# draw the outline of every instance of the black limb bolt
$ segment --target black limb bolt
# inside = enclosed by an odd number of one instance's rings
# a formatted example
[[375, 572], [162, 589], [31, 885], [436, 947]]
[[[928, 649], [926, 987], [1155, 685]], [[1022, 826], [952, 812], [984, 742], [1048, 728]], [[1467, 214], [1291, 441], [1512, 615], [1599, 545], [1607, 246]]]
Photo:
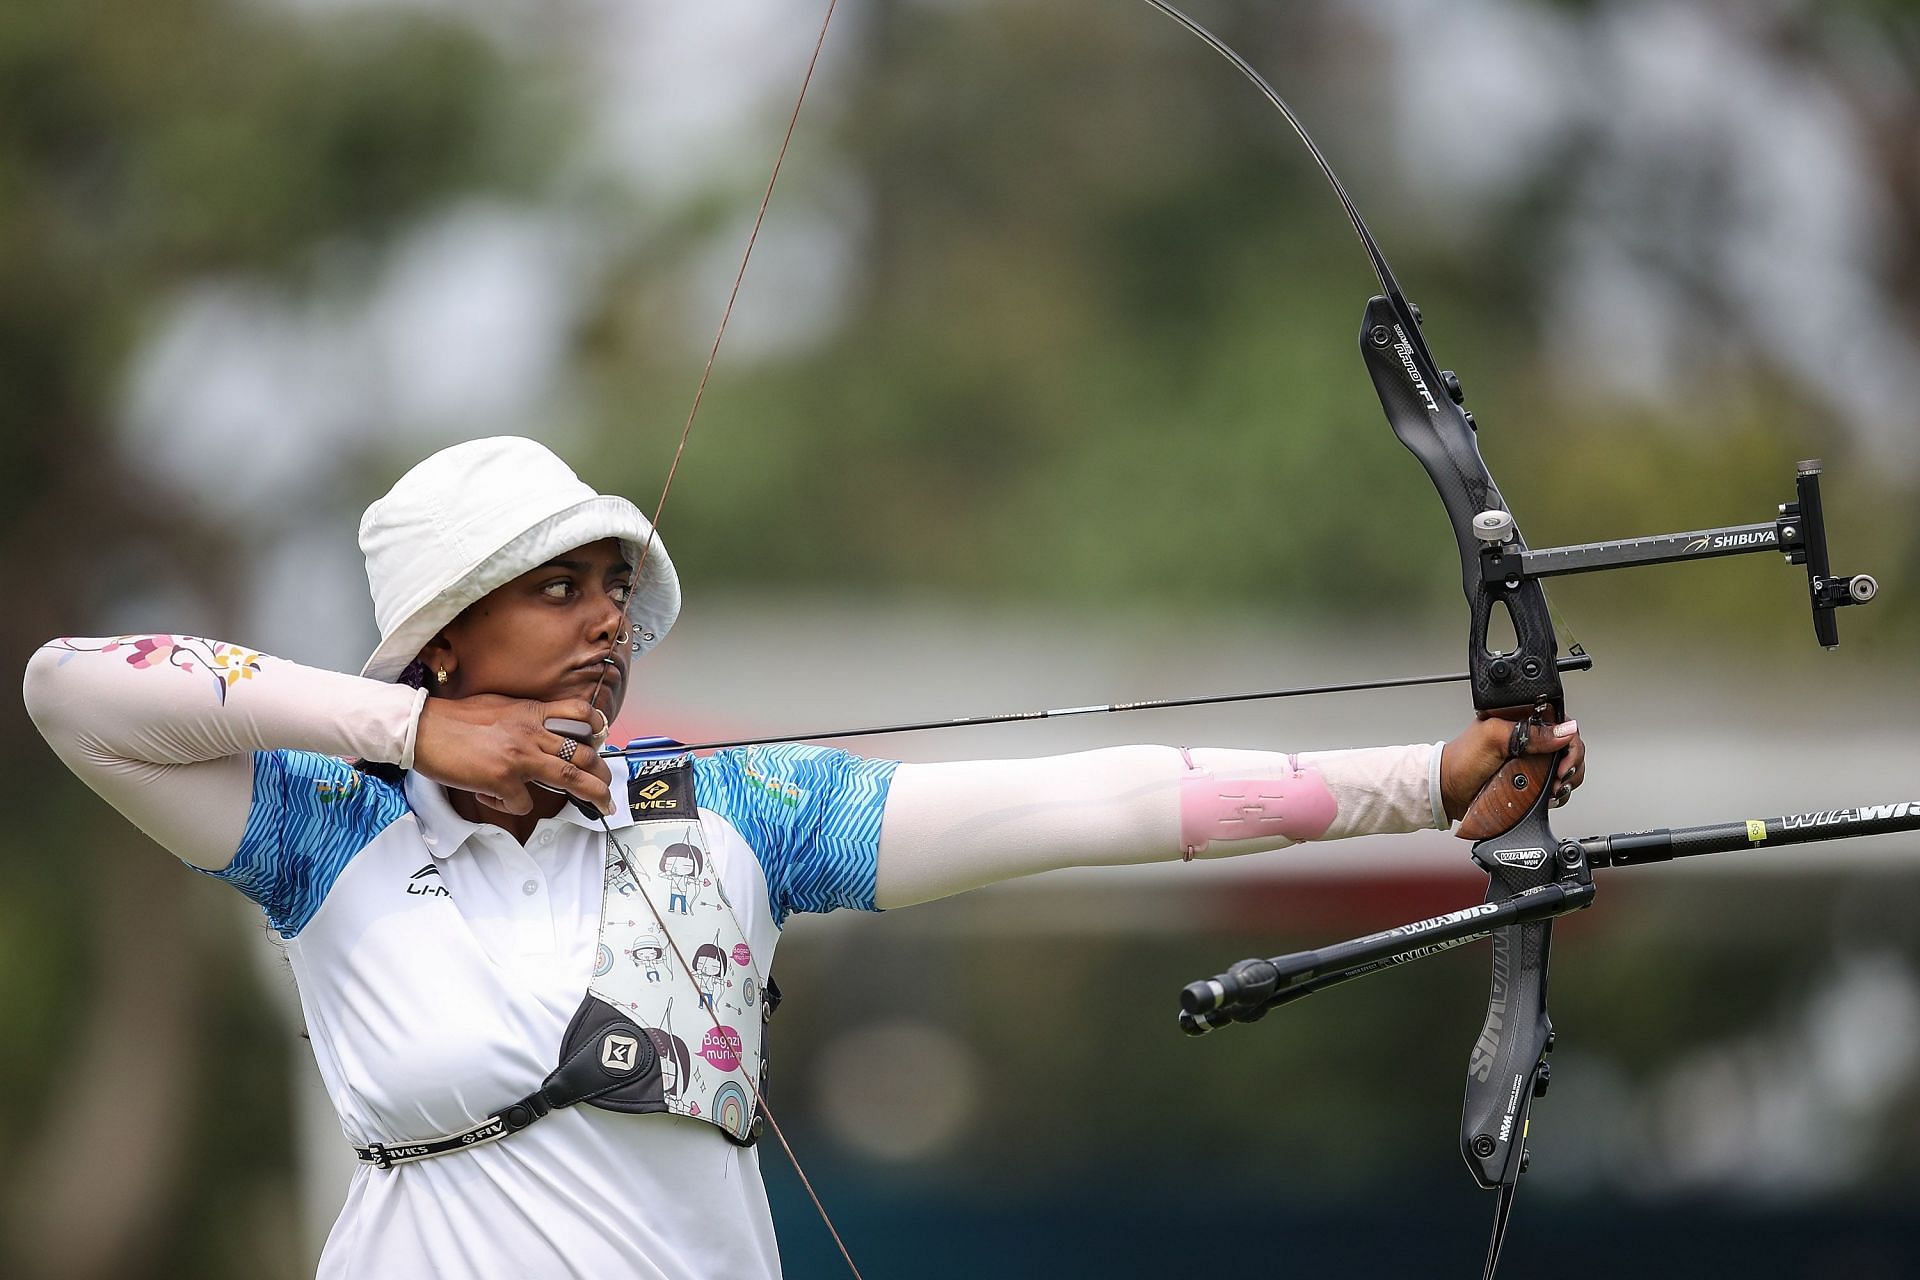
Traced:
[[1548, 1091], [1551, 1078], [1551, 1072], [1550, 1065], [1543, 1060], [1538, 1066], [1533, 1083], [1533, 1095], [1536, 1099], [1544, 1097]]
[[1496, 1140], [1489, 1135], [1483, 1134], [1475, 1137], [1472, 1143], [1472, 1149], [1475, 1155], [1482, 1159], [1490, 1157], [1496, 1149]]

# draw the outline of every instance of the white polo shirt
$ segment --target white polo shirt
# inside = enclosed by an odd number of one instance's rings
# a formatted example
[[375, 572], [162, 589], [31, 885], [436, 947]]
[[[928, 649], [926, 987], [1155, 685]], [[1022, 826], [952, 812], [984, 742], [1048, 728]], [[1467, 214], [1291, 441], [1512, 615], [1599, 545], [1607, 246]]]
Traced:
[[[534, 1089], [557, 1062], [558, 1048], [591, 978], [599, 924], [604, 836], [571, 808], [539, 823], [524, 848], [505, 830], [459, 818], [440, 787], [409, 773], [403, 790], [312, 752], [257, 752], [249, 826], [233, 864], [218, 874], [257, 901], [285, 940], [321, 1077], [353, 1145], [430, 1138], [466, 1128]], [[645, 1277], [665, 1279], [778, 1277], [779, 1259], [756, 1152], [732, 1146], [713, 1125], [672, 1115], [627, 1115], [576, 1105], [493, 1144], [386, 1170], [360, 1166], [320, 1261], [320, 1277]], [[695, 761], [695, 793], [716, 876], [754, 954], [771, 958], [782, 921], [790, 912], [872, 907], [880, 818], [895, 765], [817, 748], [791, 746], [729, 752]], [[615, 768], [613, 826], [628, 826], [625, 771]]]

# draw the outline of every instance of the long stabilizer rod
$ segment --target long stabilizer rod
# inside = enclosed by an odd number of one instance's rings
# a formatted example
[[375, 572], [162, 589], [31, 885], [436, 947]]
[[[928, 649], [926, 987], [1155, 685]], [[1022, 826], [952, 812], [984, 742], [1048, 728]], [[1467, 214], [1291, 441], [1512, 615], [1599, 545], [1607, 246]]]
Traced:
[[[1253, 1022], [1273, 1008], [1346, 981], [1422, 959], [1487, 936], [1499, 926], [1556, 917], [1588, 905], [1593, 887], [1554, 884], [1519, 893], [1498, 903], [1486, 903], [1313, 950], [1239, 962], [1221, 974], [1189, 984], [1181, 994], [1180, 1026], [1188, 1035], [1200, 1036], [1233, 1022]], [[1691, 827], [1586, 837], [1561, 845], [1562, 858], [1585, 859], [1593, 869], [1636, 866], [1680, 857], [1920, 830], [1920, 801], [1877, 804]]]
[[1662, 829], [1582, 838], [1576, 842], [1594, 868], [1633, 866], [1691, 856], [1756, 849], [1845, 838], [1920, 830], [1920, 800], [1826, 810], [1673, 829]]

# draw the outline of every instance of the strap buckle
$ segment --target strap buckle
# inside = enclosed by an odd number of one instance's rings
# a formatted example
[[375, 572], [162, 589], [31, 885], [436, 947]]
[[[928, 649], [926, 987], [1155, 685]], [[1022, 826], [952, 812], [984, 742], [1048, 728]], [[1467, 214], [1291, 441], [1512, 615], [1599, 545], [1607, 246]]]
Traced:
[[392, 1161], [385, 1144], [378, 1142], [373, 1142], [360, 1150], [360, 1157], [364, 1162], [372, 1164], [376, 1169], [387, 1170], [392, 1168]]

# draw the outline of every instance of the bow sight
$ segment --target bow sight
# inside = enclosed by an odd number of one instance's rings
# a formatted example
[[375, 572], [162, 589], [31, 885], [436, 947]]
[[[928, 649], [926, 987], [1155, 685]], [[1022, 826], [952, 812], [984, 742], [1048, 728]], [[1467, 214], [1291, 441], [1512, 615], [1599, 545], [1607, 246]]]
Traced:
[[[1231, 1022], [1253, 1022], [1274, 1007], [1345, 981], [1487, 937], [1492, 941], [1492, 982], [1487, 1014], [1470, 1056], [1461, 1131], [1461, 1152], [1479, 1186], [1500, 1192], [1483, 1277], [1494, 1275], [1519, 1176], [1527, 1167], [1526, 1135], [1531, 1102], [1547, 1090], [1553, 1031], [1545, 1003], [1552, 920], [1593, 901], [1593, 869], [1736, 849], [1920, 828], [1920, 804], [1900, 804], [1685, 829], [1560, 840], [1547, 819], [1557, 757], [1525, 756], [1518, 740], [1508, 759], [1472, 802], [1456, 833], [1473, 841], [1471, 857], [1490, 877], [1485, 903], [1317, 950], [1243, 962], [1183, 990], [1180, 1026], [1196, 1036]], [[1533, 725], [1565, 719], [1560, 654], [1541, 580], [1555, 575], [1772, 550], [1806, 567], [1816, 637], [1827, 649], [1837, 645], [1836, 608], [1873, 599], [1878, 586], [1869, 575], [1835, 576], [1829, 568], [1817, 462], [1800, 463], [1796, 497], [1767, 522], [1533, 551], [1527, 546], [1478, 449], [1477, 428], [1456, 373], [1440, 368], [1423, 339], [1420, 312], [1406, 300], [1378, 245], [1325, 157], [1288, 105], [1256, 70], [1219, 38], [1164, 0], [1147, 0], [1221, 55], [1261, 91], [1305, 145], [1342, 205], [1381, 288], [1365, 307], [1359, 338], [1360, 352], [1393, 432], [1420, 461], [1435, 485], [1455, 534], [1469, 614], [1469, 682], [1476, 709]], [[1512, 646], [1495, 646], [1489, 633], [1504, 620]]]
[[[1823, 465], [1817, 459], [1798, 462], [1795, 501], [1780, 504], [1772, 521], [1529, 551], [1515, 542], [1513, 519], [1507, 511], [1487, 511], [1473, 518], [1473, 531], [1484, 543], [1481, 567], [1485, 579], [1514, 588], [1520, 581], [1639, 565], [1711, 558], [1778, 550], [1792, 563], [1806, 566], [1813, 624], [1817, 640], [1827, 650], [1838, 647], [1836, 608], [1871, 601], [1878, 593], [1878, 583], [1870, 574], [1835, 575], [1830, 570], [1819, 481]], [[1442, 371], [1456, 404], [1462, 400], [1458, 379]]]

